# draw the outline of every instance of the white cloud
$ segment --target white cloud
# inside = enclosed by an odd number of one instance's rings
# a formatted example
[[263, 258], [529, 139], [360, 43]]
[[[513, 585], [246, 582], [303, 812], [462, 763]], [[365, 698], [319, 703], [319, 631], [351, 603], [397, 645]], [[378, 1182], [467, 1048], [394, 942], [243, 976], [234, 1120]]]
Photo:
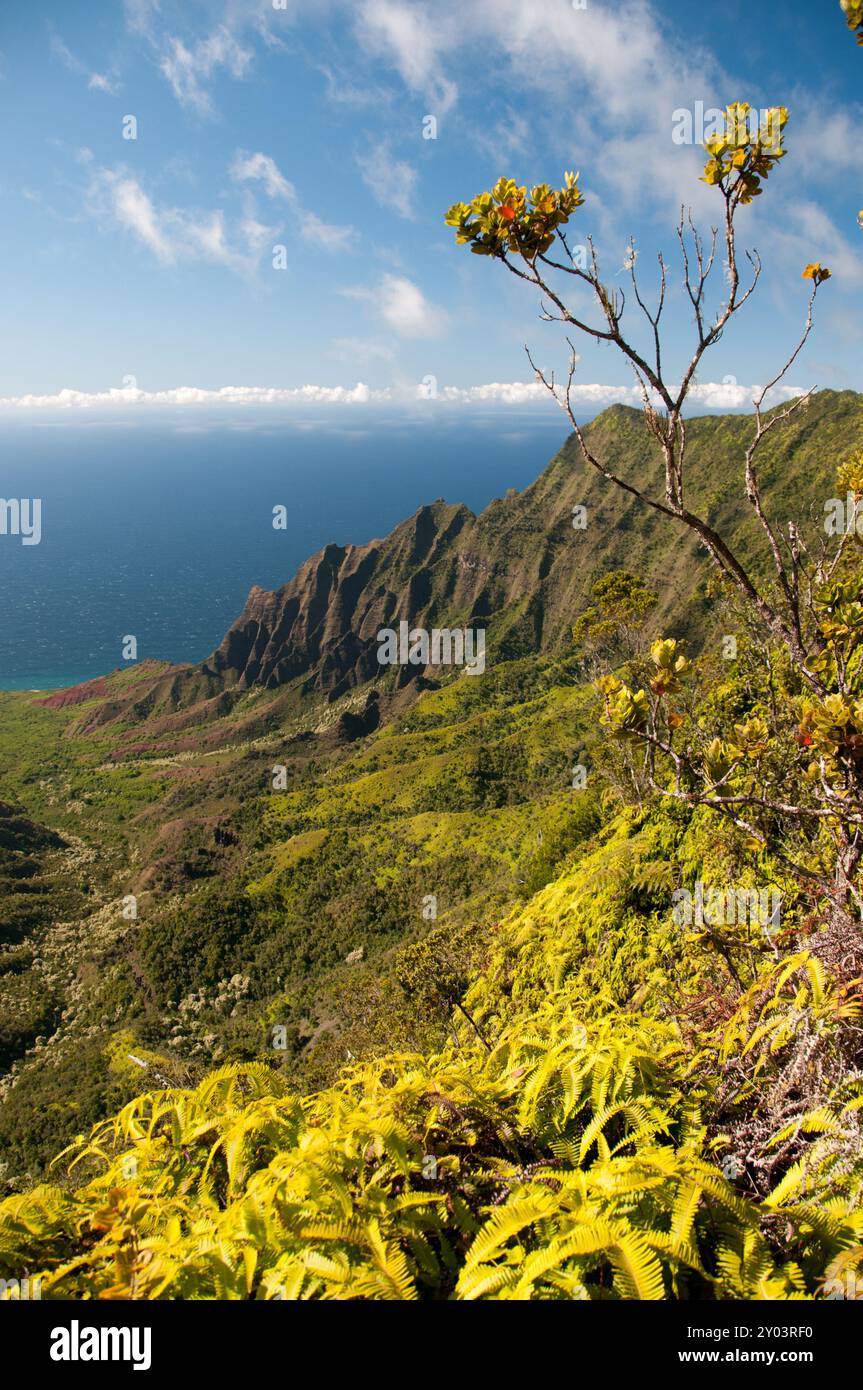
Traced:
[[[284, 215], [274, 226], [259, 219], [252, 201], [248, 198], [243, 215], [230, 219], [223, 209], [195, 210], [158, 203], [127, 167], [94, 167], [91, 153], [82, 151], [81, 160], [91, 168], [88, 194], [91, 211], [102, 220], [116, 223], [131, 234], [166, 266], [200, 258], [246, 275], [255, 270], [262, 256], [274, 246], [284, 224]], [[289, 206], [291, 218], [306, 241], [331, 253], [347, 250], [356, 234], [352, 228], [332, 226], [301, 206], [293, 186], [283, 177], [272, 159], [262, 154], [237, 157], [231, 171], [236, 181], [260, 180], [272, 199], [282, 200]]]
[[318, 245], [331, 252], [340, 252], [348, 249], [357, 235], [353, 227], [328, 224], [312, 212], [301, 210], [299, 216], [301, 234], [306, 241]]
[[114, 388], [101, 392], [88, 392], [67, 388], [53, 394], [0, 397], [0, 407], [23, 409], [88, 409], [104, 407], [189, 406], [216, 405], [331, 404], [361, 404], [390, 398], [387, 390], [373, 391], [367, 386], [359, 382], [355, 387], [307, 385], [296, 388], [276, 388], [245, 386], [228, 386], [213, 390], [191, 387], [179, 387], [151, 393], [137, 388]]
[[[609, 124], [623, 116], [638, 122], [663, 121], [671, 129], [671, 87], [679, 94], [691, 91], [706, 99], [710, 94], [704, 81], [705, 57], [676, 43], [660, 24], [649, 0], [631, 0], [626, 8], [593, 4], [577, 10], [569, 0], [455, 0], [437, 0], [432, 16], [421, 0], [362, 0], [357, 13], [357, 34], [365, 48], [390, 60], [411, 90], [431, 95], [436, 87], [445, 91], [450, 105], [458, 93], [454, 82], [444, 73], [444, 63], [464, 52], [488, 54], [491, 46], [511, 64], [508, 72], [500, 72], [500, 79], [520, 87], [532, 85], [547, 92], [550, 85], [560, 85], [584, 107], [591, 92], [601, 101], [590, 105], [591, 119], [604, 118]], [[668, 98], [667, 120], [662, 108], [664, 96]]]
[[405, 161], [394, 159], [389, 142], [384, 142], [362, 155], [357, 156], [357, 161], [363, 180], [381, 206], [390, 208], [406, 219], [416, 219], [416, 191], [418, 176], [416, 169]]
[[205, 86], [221, 68], [236, 79], [243, 79], [247, 74], [254, 58], [253, 51], [242, 44], [228, 26], [222, 25], [207, 37], [199, 40], [190, 47], [179, 37], [167, 37], [166, 49], [159, 66], [180, 103], [208, 115], [212, 109], [211, 97]]
[[[462, 16], [462, 41], [477, 31], [500, 48], [512, 64], [512, 74], [521, 83], [530, 82], [542, 89], [563, 80], [572, 91], [572, 84], [579, 84], [582, 102], [585, 86], [602, 98], [602, 108], [593, 107], [590, 115], [611, 121], [622, 116], [650, 121], [673, 76], [675, 85], [684, 90], [694, 65], [659, 28], [654, 11], [645, 0], [632, 0], [627, 7], [591, 5], [578, 10], [567, 0], [547, 0], [541, 5], [528, 0], [477, 0], [467, 8], [449, 0], [450, 5]], [[667, 111], [670, 131], [671, 110]]]
[[110, 79], [103, 74], [95, 72], [90, 75], [88, 82], [88, 88], [91, 90], [98, 90], [110, 95], [115, 95], [117, 90], [117, 85]]
[[[550, 394], [545, 386], [538, 382], [513, 382], [509, 383], [493, 383], [465, 388], [452, 386], [442, 387], [437, 398], [447, 402], [469, 405], [480, 404], [524, 405], [550, 401]], [[688, 398], [691, 402], [707, 409], [730, 411], [752, 409], [753, 402], [761, 390], [761, 386], [724, 382], [720, 383], [704, 383], [691, 388]], [[614, 404], [624, 404], [639, 408], [643, 405], [640, 389], [633, 387], [595, 383], [574, 383], [571, 390], [572, 406], [604, 407]], [[780, 386], [767, 397], [768, 406], [805, 394], [802, 387]], [[427, 387], [419, 386], [416, 393], [420, 399], [427, 397]], [[563, 391], [557, 390], [558, 403], [563, 405]]]
[[451, 41], [447, 17], [441, 5], [435, 5], [433, 14], [397, 0], [364, 0], [359, 7], [358, 32], [361, 42], [371, 51], [390, 60], [410, 89], [423, 95], [437, 116], [445, 114], [457, 100], [457, 86], [442, 73], [441, 56]]
[[161, 260], [167, 263], [173, 262], [177, 256], [177, 249], [163, 226], [163, 218], [157, 212], [151, 200], [134, 177], [116, 171], [104, 170], [97, 176], [110, 198], [115, 216], [120, 225], [130, 231], [152, 251]]
[[85, 64], [70, 50], [56, 31], [50, 28], [50, 45], [52, 53], [59, 59], [71, 73], [89, 78], [87, 83], [89, 90], [97, 90], [110, 95], [115, 95], [118, 89], [118, 84], [115, 79], [109, 77], [105, 74], [89, 70]]
[[336, 70], [326, 65], [322, 65], [318, 68], [325, 80], [327, 97], [333, 104], [361, 109], [374, 108], [378, 110], [390, 103], [394, 95], [393, 91], [371, 82], [360, 85], [353, 78], [349, 69], [340, 68]]
[[[0, 409], [21, 410], [76, 410], [160, 407], [319, 405], [361, 406], [382, 404], [409, 405], [421, 402], [434, 406], [549, 406], [548, 390], [537, 382], [490, 383], [471, 387], [444, 386], [431, 398], [426, 384], [373, 389], [361, 382], [352, 387], [311, 385], [292, 388], [229, 386], [216, 389], [181, 387], [151, 392], [136, 388], [114, 388], [100, 392], [88, 392], [67, 388], [53, 394], [0, 397]], [[706, 383], [692, 390], [693, 401], [709, 409], [748, 410], [760, 387], [724, 383]], [[600, 408], [614, 403], [641, 406], [640, 396], [636, 388], [605, 384], [581, 384], [573, 387], [573, 404]], [[774, 403], [803, 394], [803, 388], [784, 386], [774, 391], [769, 399]]]
[[403, 338], [425, 338], [438, 336], [446, 324], [446, 316], [443, 311], [430, 303], [416, 284], [404, 277], [386, 273], [374, 286], [342, 286], [337, 291], [342, 297], [368, 303], [392, 332]]
[[376, 305], [381, 316], [386, 323], [398, 336], [408, 338], [429, 338], [439, 336], [446, 326], [446, 316], [443, 311], [429, 302], [417, 285], [405, 277], [387, 274], [382, 279], [374, 296]]
[[123, 0], [123, 6], [126, 25], [131, 33], [149, 36], [157, 14], [160, 8], [160, 0]]
[[239, 151], [231, 167], [231, 177], [238, 183], [261, 182], [269, 199], [283, 199], [291, 205], [301, 233], [305, 240], [318, 245], [331, 252], [345, 251], [356, 236], [353, 227], [328, 224], [315, 213], [303, 208], [294, 185], [284, 177], [273, 158], [261, 152], [246, 155]]
[[241, 221], [240, 228], [246, 244], [256, 259], [266, 250], [271, 250], [274, 238], [278, 234], [276, 229], [260, 222], [253, 216], [246, 216]]
[[199, 212], [156, 204], [134, 175], [124, 167], [114, 169], [98, 168], [93, 171], [89, 191], [91, 206], [98, 216], [111, 218], [151, 251], [162, 264], [172, 265], [184, 260], [200, 258], [247, 274], [254, 269], [265, 245], [275, 234], [275, 229], [265, 227], [252, 218], [243, 218], [233, 236], [229, 235], [223, 210]]
[[506, 118], [489, 123], [487, 119], [481, 124], [474, 126], [471, 133], [471, 142], [474, 147], [484, 153], [496, 164], [505, 164], [517, 157], [521, 158], [530, 150], [532, 133], [530, 122], [515, 110], [508, 112]]
[[[692, 387], [690, 391], [690, 399], [710, 409], [725, 410], [750, 410], [753, 406], [754, 401], [760, 394], [763, 384], [743, 385], [732, 381], [719, 383], [703, 383]], [[769, 407], [805, 394], [809, 388], [787, 385], [780, 385], [769, 392], [765, 399]]]
[[[210, 88], [220, 73], [241, 81], [248, 76], [254, 61], [254, 43], [260, 40], [269, 50], [287, 50], [281, 32], [306, 9], [307, 0], [287, 0], [287, 6], [276, 11], [271, 0], [208, 0], [203, 6], [190, 6], [186, 0], [123, 0], [126, 26], [130, 33], [144, 40], [152, 52], [155, 62], [180, 102], [206, 116], [214, 113]], [[192, 38], [189, 11], [199, 8], [220, 12], [219, 21], [208, 34], [199, 38]], [[316, 16], [322, 16], [340, 0], [313, 0]]]
[[[863, 260], [860, 255], [859, 241], [855, 244], [847, 238], [819, 203], [799, 197], [787, 210], [780, 227], [773, 232], [775, 243], [786, 251], [788, 259], [801, 270], [810, 261], [820, 261], [828, 266], [841, 283], [859, 288], [863, 283]], [[824, 292], [829, 300], [832, 285], [827, 285]]]
[[[448, 402], [464, 404], [475, 404], [492, 403], [510, 405], [522, 405], [542, 401], [548, 404], [549, 396], [547, 389], [537, 382], [528, 383], [513, 382], [511, 383], [493, 383], [465, 388], [452, 386], [443, 387], [438, 394], [438, 398]], [[428, 388], [420, 385], [417, 389], [418, 399], [428, 399]], [[615, 388], [597, 388], [606, 391]]]
[[863, 110], [859, 103], [849, 108], [825, 111], [823, 103], [812, 105], [795, 103], [790, 156], [788, 161], [796, 173], [805, 173], [808, 179], [819, 178], [834, 178], [841, 170], [858, 171], [860, 162], [859, 133]]
[[237, 182], [259, 181], [263, 183], [265, 191], [270, 198], [282, 197], [293, 201], [296, 197], [296, 191], [293, 185], [282, 175], [275, 162], [270, 156], [258, 152], [250, 155], [237, 154], [231, 168], [231, 175]]
[[[761, 394], [762, 384], [749, 385], [726, 381], [719, 383], [704, 383], [691, 386], [687, 399], [691, 405], [698, 405], [710, 410], [731, 411], [752, 411], [755, 399]], [[769, 407], [805, 394], [807, 387], [780, 385], [767, 394], [764, 403]], [[626, 403], [640, 409], [644, 401], [639, 387], [619, 388], [612, 397], [607, 397], [608, 403]], [[601, 400], [602, 388], [583, 387], [587, 394], [579, 398], [578, 389], [574, 387], [574, 399], [583, 399], [595, 403]], [[654, 404], [660, 405], [659, 397], [653, 395]], [[672, 392], [678, 389], [676, 384], [671, 386]]]

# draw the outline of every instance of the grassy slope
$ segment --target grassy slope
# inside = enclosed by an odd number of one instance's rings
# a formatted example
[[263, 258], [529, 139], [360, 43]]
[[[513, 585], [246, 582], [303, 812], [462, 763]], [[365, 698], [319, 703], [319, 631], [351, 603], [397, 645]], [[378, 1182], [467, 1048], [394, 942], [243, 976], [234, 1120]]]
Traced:
[[[101, 1092], [109, 1102], [141, 1085], [141, 1073], [127, 1063], [130, 1051], [179, 1079], [200, 1074], [216, 1059], [267, 1053], [269, 1026], [278, 1021], [287, 1027], [291, 1045], [281, 1061], [302, 1085], [324, 1080], [350, 1049], [357, 1055], [380, 1042], [394, 1025], [384, 986], [399, 946], [429, 930], [423, 900], [435, 894], [438, 924], [486, 919], [516, 898], [546, 845], [573, 838], [570, 766], [587, 735], [589, 698], [559, 664], [524, 660], [422, 695], [413, 708], [358, 744], [317, 751], [317, 741], [303, 741], [293, 762], [289, 742], [274, 734], [266, 747], [230, 746], [198, 759], [188, 755], [113, 764], [105, 759], [116, 730], [64, 736], [81, 711], [39, 711], [33, 725], [26, 696], [0, 698], [0, 722], [16, 741], [16, 762], [2, 768], [9, 793], [66, 835], [70, 849], [53, 851], [62, 870], [77, 882], [84, 906], [73, 929], [53, 922], [49, 913], [28, 929], [37, 964], [56, 1000], [59, 1026], [49, 1042], [28, 1047], [0, 1113], [8, 1177], [35, 1171], [63, 1140], [94, 1118], [93, 1096]], [[422, 1028], [404, 1011], [405, 1043], [415, 1045], [440, 1032], [439, 1021]], [[355, 992], [361, 981], [370, 997], [381, 994], [380, 1009], [355, 1013]], [[290, 791], [271, 790], [274, 764], [290, 766]], [[123, 919], [123, 898], [136, 892], [138, 920]], [[360, 946], [365, 962], [359, 967], [344, 962]]]
[[[452, 1042], [434, 1055], [391, 1055], [342, 1069], [333, 1086], [300, 1102], [276, 1069], [222, 1067], [196, 1089], [144, 1097], [103, 1130], [67, 1186], [38, 1189], [0, 1208], [0, 1269], [40, 1272], [47, 1297], [113, 1296], [222, 1298], [803, 1299], [823, 1296], [825, 1281], [859, 1269], [863, 1218], [859, 1206], [857, 1028], [827, 975], [799, 957], [786, 962], [757, 929], [742, 932], [736, 953], [746, 989], [737, 999], [705, 933], [675, 925], [656, 872], [672, 860], [684, 874], [720, 882], [747, 872], [738, 845], [721, 842], [705, 818], [655, 810], [616, 815], [552, 882], [491, 931], [485, 967], [464, 998], [477, 1029], [464, 1017]], [[801, 1121], [778, 1147], [769, 1137], [789, 1120], [789, 1099]], [[818, 1074], [800, 1072], [816, 1035], [820, 1040]]]
[[[490, 569], [502, 560], [515, 579], [516, 600], [492, 627], [492, 642], [512, 652], [538, 641], [548, 649], [566, 642], [573, 618], [586, 604], [593, 579], [605, 570], [627, 567], [642, 575], [661, 596], [656, 622], [667, 633], [702, 641], [709, 628], [703, 585], [710, 571], [704, 553], [688, 531], [617, 490], [582, 461], [577, 445], [571, 439], [538, 480], [522, 494], [492, 503], [462, 540]], [[803, 538], [816, 548], [822, 531], [825, 499], [835, 494], [835, 469], [858, 447], [863, 425], [863, 398], [857, 392], [817, 392], [807, 408], [769, 434], [759, 454], [760, 479], [769, 514], [782, 531], [789, 518], [801, 521]], [[743, 457], [754, 426], [745, 415], [695, 418], [687, 423], [687, 504], [723, 530], [738, 551], [766, 573], [770, 562], [743, 491]], [[587, 428], [592, 450], [623, 477], [654, 497], [664, 496], [664, 481], [658, 475], [654, 443], [647, 437], [640, 412], [621, 406], [606, 411]], [[572, 529], [572, 508], [579, 503], [587, 508], [587, 529]]]

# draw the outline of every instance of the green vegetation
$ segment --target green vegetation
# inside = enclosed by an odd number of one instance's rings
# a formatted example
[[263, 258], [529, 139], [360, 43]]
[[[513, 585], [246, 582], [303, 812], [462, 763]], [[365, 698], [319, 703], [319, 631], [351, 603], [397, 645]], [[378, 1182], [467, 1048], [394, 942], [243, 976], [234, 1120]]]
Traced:
[[[739, 985], [707, 933], [674, 927], [656, 871], [674, 861], [685, 873], [726, 874], [737, 866], [706, 852], [714, 837], [702, 818], [628, 812], [614, 816], [594, 849], [494, 932], [482, 976], [467, 992], [452, 1042], [438, 1055], [397, 1054], [343, 1068], [336, 1084], [303, 1100], [270, 1066], [240, 1063], [221, 1068], [193, 1090], [167, 1090], [136, 1100], [66, 1155], [73, 1186], [43, 1186], [4, 1203], [0, 1225], [0, 1260], [5, 1268], [39, 1271], [48, 1297], [335, 1298], [727, 1298], [815, 1297], [827, 1281], [860, 1269], [860, 1081], [842, 1071], [859, 1045], [849, 984], [823, 964], [830, 942], [812, 933], [804, 950], [789, 926], [781, 953], [756, 930], [728, 944]], [[745, 871], [745, 850], [728, 844], [723, 849]]]
[[[69, 718], [56, 715], [53, 738], [44, 728], [32, 749], [21, 740], [15, 791], [68, 837], [43, 850], [42, 893], [11, 898], [6, 920], [38, 901], [15, 935], [17, 956], [0, 957], [0, 988], [9, 1002], [1, 1040], [4, 1062], [14, 1064], [0, 1118], [5, 1181], [25, 1187], [87, 1120], [107, 1111], [117, 1094], [114, 1039], [124, 1038], [127, 1053], [153, 1052], [153, 1070], [175, 1080], [201, 1077], [214, 1060], [268, 1057], [304, 1089], [330, 1080], [348, 1055], [365, 1056], [395, 1040], [405, 1047], [435, 1046], [447, 1035], [447, 1016], [415, 1011], [399, 981], [404, 950], [432, 929], [450, 923], [467, 959], [485, 917], [551, 877], [557, 864], [600, 823], [594, 796], [570, 789], [573, 751], [589, 737], [591, 699], [576, 683], [573, 664], [532, 658], [424, 693], [397, 718], [354, 745], [274, 731], [268, 748], [234, 743], [234, 712], [229, 713], [219, 749], [110, 763], [117, 726], [69, 734]], [[0, 707], [1, 747], [11, 749], [26, 726], [25, 697], [9, 696]], [[68, 1105], [55, 1104], [56, 1074], [77, 1076]], [[291, 768], [286, 792], [271, 787], [276, 762]], [[137, 896], [137, 918], [123, 916], [129, 893]], [[278, 1052], [270, 1041], [275, 1027], [285, 1030]], [[123, 1084], [142, 1082], [134, 1067]], [[77, 706], [76, 723], [92, 713]]]

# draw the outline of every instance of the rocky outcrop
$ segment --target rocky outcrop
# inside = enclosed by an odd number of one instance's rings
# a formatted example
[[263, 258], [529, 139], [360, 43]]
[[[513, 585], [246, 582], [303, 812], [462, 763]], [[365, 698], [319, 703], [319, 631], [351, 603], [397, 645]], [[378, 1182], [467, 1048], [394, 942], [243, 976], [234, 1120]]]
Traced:
[[302, 678], [307, 689], [326, 692], [334, 698], [378, 675], [377, 632], [404, 619], [421, 626], [424, 618], [446, 606], [471, 605], [479, 585], [476, 577], [460, 569], [458, 538], [476, 520], [466, 507], [437, 502], [420, 510], [385, 539], [358, 546], [328, 546], [305, 563], [290, 582], [275, 592], [253, 588], [242, 613], [211, 657], [204, 663], [201, 672], [241, 691], [257, 684], [269, 689]]
[[364, 708], [360, 714], [349, 711], [342, 712], [336, 730], [336, 738], [338, 742], [347, 743], [366, 736], [378, 728], [381, 721], [381, 711], [377, 691], [371, 691], [367, 699]]

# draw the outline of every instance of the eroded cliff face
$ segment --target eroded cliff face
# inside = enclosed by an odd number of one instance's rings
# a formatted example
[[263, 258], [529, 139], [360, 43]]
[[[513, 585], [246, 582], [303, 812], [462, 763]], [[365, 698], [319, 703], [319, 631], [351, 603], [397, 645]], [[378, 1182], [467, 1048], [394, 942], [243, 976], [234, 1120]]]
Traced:
[[458, 542], [464, 531], [476, 523], [468, 508], [438, 502], [422, 508], [386, 538], [358, 546], [328, 546], [306, 562], [290, 582], [273, 593], [254, 587], [242, 613], [211, 657], [203, 665], [203, 673], [242, 690], [257, 684], [269, 689], [303, 677], [306, 688], [338, 695], [379, 675], [377, 632], [404, 619], [419, 627], [448, 608], [472, 618], [484, 575], [463, 564]]
[[[290, 582], [275, 592], [253, 589], [239, 618], [194, 677], [224, 690], [244, 691], [256, 685], [270, 689], [292, 683], [334, 699], [382, 674], [378, 659], [378, 630], [408, 622], [412, 628], [483, 627], [495, 657], [516, 656], [551, 648], [565, 640], [598, 571], [628, 564], [633, 547], [626, 516], [633, 503], [590, 474], [570, 443], [529, 489], [494, 500], [480, 515], [440, 500], [421, 508], [385, 538], [357, 546], [328, 546], [306, 562]], [[637, 412], [611, 411], [604, 418], [608, 440], [641, 475], [650, 468], [649, 449], [634, 428]], [[395, 670], [395, 687], [435, 676], [434, 670], [408, 665]], [[678, 539], [681, 562], [693, 559], [694, 543]], [[572, 525], [574, 507], [583, 509], [588, 520], [581, 530]]]

